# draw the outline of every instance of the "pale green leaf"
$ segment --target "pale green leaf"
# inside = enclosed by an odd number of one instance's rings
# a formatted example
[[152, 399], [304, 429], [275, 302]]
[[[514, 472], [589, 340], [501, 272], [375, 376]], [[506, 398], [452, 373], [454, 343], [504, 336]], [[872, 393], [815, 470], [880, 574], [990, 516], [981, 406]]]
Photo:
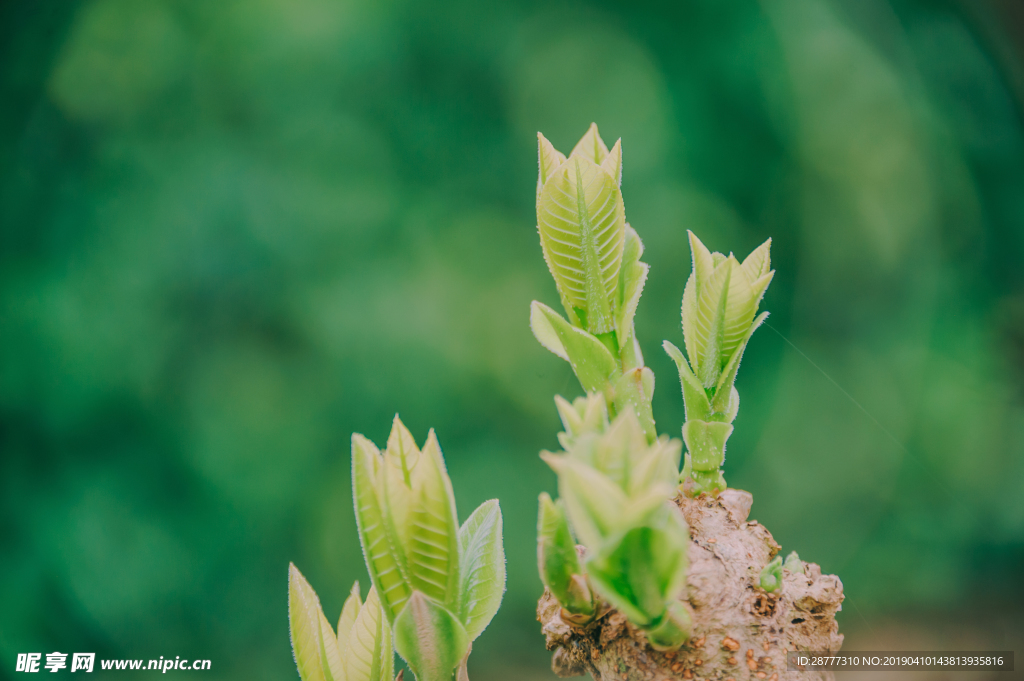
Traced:
[[703, 386], [694, 374], [686, 359], [675, 345], [667, 340], [663, 342], [663, 347], [667, 353], [675, 362], [679, 371], [686, 415], [687, 420], [695, 419], [706, 420], [711, 417], [712, 409], [705, 390]]
[[535, 337], [542, 346], [568, 362], [569, 358], [557, 332], [542, 309], [544, 305], [534, 300], [531, 304], [530, 323], [531, 329]]
[[621, 187], [622, 169], [621, 138], [615, 144], [608, 154], [600, 163], [601, 167], [613, 178], [618, 186]]
[[569, 156], [583, 158], [600, 165], [609, 152], [602, 138], [600, 137], [596, 123], [592, 123], [584, 135], [575, 146]]
[[422, 457], [413, 437], [396, 413], [383, 457], [383, 473], [378, 484], [384, 513], [385, 527], [388, 533], [389, 544], [392, 548], [402, 574], [408, 578], [409, 573], [407, 552], [411, 536], [411, 515], [413, 511], [414, 489], [416, 480], [424, 475], [424, 468], [418, 465]]
[[697, 350], [697, 286], [695, 274], [691, 273], [685, 285], [682, 301], [682, 325], [686, 352], [695, 374], [699, 373], [700, 359]]
[[326, 681], [347, 681], [347, 676], [340, 655], [336, 634], [321, 610], [318, 614], [319, 623], [318, 634], [321, 666]]
[[424, 446], [420, 463], [416, 470], [405, 552], [407, 559], [410, 586], [436, 601], [457, 609], [458, 599], [458, 526], [453, 492], [436, 437], [432, 429]]
[[558, 473], [559, 492], [580, 541], [589, 548], [594, 549], [600, 545], [605, 537], [612, 533], [623, 520], [627, 505], [627, 499], [623, 491], [610, 479], [585, 463], [567, 457], [542, 454], [542, 458]]
[[771, 282], [774, 276], [774, 270], [767, 273], [758, 279], [753, 281], [751, 285], [752, 292], [756, 302], [755, 307], [760, 304], [768, 286]]
[[428, 598], [418, 591], [414, 591], [403, 611], [396, 618], [394, 626], [394, 637], [395, 647], [414, 673], [417, 681], [450, 681], [455, 670], [468, 651], [470, 641], [465, 629], [457, 617], [442, 606]]
[[632, 228], [627, 223], [624, 252], [622, 263], [620, 288], [623, 298], [617, 313], [616, 326], [618, 342], [620, 351], [624, 348], [626, 343], [632, 340], [633, 321], [636, 311], [649, 271], [649, 266], [639, 261], [643, 251], [642, 243]]
[[394, 545], [386, 526], [381, 499], [381, 490], [376, 481], [384, 466], [381, 456], [375, 445], [362, 435], [354, 434], [352, 440], [353, 494], [358, 531], [365, 560], [373, 583], [381, 597], [385, 614], [390, 622], [397, 614], [411, 593], [397, 557], [398, 547]]
[[715, 385], [721, 370], [724, 327], [732, 269], [730, 262], [725, 259], [712, 272], [706, 283], [701, 286], [697, 298], [696, 335], [696, 349], [700, 359], [698, 376], [705, 387], [709, 388]]
[[573, 612], [588, 614], [593, 613], [593, 602], [589, 599], [577, 599], [571, 589], [573, 575], [582, 575], [583, 571], [578, 558], [575, 541], [572, 536], [562, 503], [553, 501], [547, 493], [542, 493], [539, 498], [538, 531], [538, 566], [542, 580], [563, 606]]
[[490, 500], [480, 505], [466, 521], [459, 531], [461, 618], [470, 640], [474, 641], [487, 626], [499, 608], [505, 590], [506, 576], [505, 559], [502, 536], [502, 514], [497, 500]]
[[743, 354], [752, 334], [764, 321], [770, 315], [766, 310], [752, 322], [736, 350], [730, 358], [728, 363], [724, 368], [717, 385], [712, 407], [715, 412], [725, 413], [729, 411], [728, 400], [731, 400], [731, 392]]
[[715, 267], [714, 258], [712, 254], [692, 231], [687, 230], [691, 249], [692, 263], [692, 271], [695, 278], [696, 293], [698, 294], [710, 277]]
[[327, 681], [321, 664], [320, 645], [320, 625], [321, 607], [316, 593], [294, 565], [289, 564], [289, 627], [294, 659], [302, 681]]
[[770, 238], [749, 254], [742, 264], [742, 266], [749, 280], [753, 282], [765, 275], [770, 269], [770, 249], [772, 240]]
[[542, 189], [537, 205], [538, 227], [544, 252], [560, 293], [572, 307], [585, 311], [587, 329], [593, 333], [606, 333], [614, 329], [613, 315], [624, 241], [624, 209], [620, 192], [615, 180], [595, 163], [583, 158], [571, 158], [558, 168]]
[[351, 588], [350, 593], [344, 604], [338, 623], [337, 630], [338, 646], [339, 654], [342, 660], [347, 659], [348, 655], [349, 636], [359, 611], [362, 605], [360, 594], [360, 586], [357, 580]]
[[728, 259], [728, 264], [731, 268], [723, 325], [722, 343], [720, 360], [722, 364], [726, 363], [738, 346], [754, 318], [758, 300], [742, 266], [730, 255]]
[[552, 144], [542, 134], [538, 132], [539, 162], [539, 170], [537, 191], [539, 196], [541, 189], [555, 168], [564, 163], [566, 157], [554, 148]]
[[536, 304], [557, 334], [568, 356], [570, 364], [584, 389], [588, 392], [601, 392], [607, 384], [610, 376], [618, 372], [618, 366], [610, 351], [595, 337], [583, 330], [571, 326], [559, 315], [548, 307], [540, 303]]
[[393, 672], [393, 662], [391, 636], [391, 630], [385, 619], [382, 606], [375, 588], [371, 588], [363, 605], [360, 609], [349, 635], [348, 657], [346, 661], [347, 681], [389, 681]]

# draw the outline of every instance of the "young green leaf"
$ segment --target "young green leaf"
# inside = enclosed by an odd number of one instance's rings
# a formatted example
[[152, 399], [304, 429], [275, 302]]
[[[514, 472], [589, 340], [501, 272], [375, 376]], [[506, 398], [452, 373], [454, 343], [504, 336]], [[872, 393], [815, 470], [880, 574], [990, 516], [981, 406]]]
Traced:
[[502, 537], [502, 515], [497, 499], [482, 503], [470, 516], [459, 530], [460, 575], [461, 579], [460, 591], [462, 598], [460, 615], [470, 641], [474, 641], [488, 625], [500, 606], [506, 584], [505, 559]]
[[542, 580], [566, 610], [571, 613], [589, 616], [594, 615], [594, 603], [583, 574], [576, 549], [576, 543], [572, 537], [564, 509], [561, 502], [554, 502], [547, 493], [541, 493], [539, 500], [538, 537], [538, 563]]
[[616, 320], [616, 329], [620, 352], [632, 338], [633, 321], [635, 314], [649, 270], [649, 266], [639, 260], [643, 252], [643, 247], [638, 235], [627, 223], [625, 227], [625, 241], [621, 272], [620, 290], [623, 298], [619, 307]]
[[418, 681], [450, 681], [455, 670], [468, 651], [470, 643], [466, 630], [458, 619], [444, 607], [428, 598], [419, 591], [414, 591], [405, 607], [395, 620], [394, 627], [395, 648], [410, 666]]
[[322, 670], [326, 681], [347, 681], [347, 677], [338, 648], [337, 638], [334, 631], [322, 611], [318, 611], [319, 636], [319, 650]]
[[393, 651], [391, 630], [386, 621], [376, 589], [371, 588], [363, 605], [360, 609], [349, 635], [348, 656], [345, 661], [346, 665], [347, 681], [390, 681], [393, 673]]
[[726, 260], [716, 266], [706, 283], [701, 286], [697, 301], [696, 332], [696, 348], [700, 359], [698, 376], [706, 389], [712, 387], [717, 383], [723, 363], [722, 356], [726, 315], [732, 268], [730, 261]]
[[569, 325], [562, 317], [545, 305], [534, 302], [554, 330], [567, 354], [570, 363], [583, 388], [588, 392], [601, 392], [607, 385], [611, 376], [619, 371], [615, 359], [604, 344], [588, 332]]
[[614, 329], [613, 308], [624, 242], [624, 208], [617, 183], [610, 175], [593, 161], [579, 157], [571, 157], [555, 170], [542, 189], [537, 202], [538, 225], [542, 246], [559, 290], [572, 306], [586, 311], [587, 330], [593, 333], [606, 333]]
[[293, 563], [289, 563], [289, 625], [294, 659], [302, 681], [327, 681], [321, 661], [320, 642], [321, 635], [320, 620], [322, 613], [320, 603], [315, 592]]
[[[411, 587], [422, 592], [427, 596], [451, 608], [458, 608], [459, 567], [458, 562], [458, 527], [454, 496], [435, 434], [431, 429], [415, 472], [416, 481], [411, 492], [414, 497], [404, 547], [407, 560]], [[389, 494], [389, 505], [393, 499]]]
[[385, 615], [390, 623], [405, 604], [411, 593], [407, 580], [396, 557], [397, 549], [385, 526], [384, 508], [382, 502], [382, 491], [378, 482], [384, 466], [380, 453], [376, 446], [362, 435], [354, 434], [352, 438], [352, 466], [353, 494], [358, 531], [363, 552], [373, 584], [380, 597]]
[[748, 278], [751, 282], [756, 281], [768, 273], [771, 268], [770, 253], [770, 249], [772, 240], [769, 238], [762, 244], [748, 255], [748, 257], [743, 261], [742, 266]]
[[621, 522], [627, 505], [627, 499], [621, 489], [605, 476], [590, 466], [567, 457], [541, 454], [543, 459], [558, 473], [559, 491], [578, 536], [584, 545], [592, 548], [600, 545], [604, 537], [612, 532], [616, 525]]
[[[531, 329], [535, 337], [541, 345], [564, 360], [569, 361], [569, 357], [555, 328], [544, 311], [548, 307], [534, 300], [531, 304], [530, 323]], [[558, 315], [552, 310], [552, 314]]]
[[564, 430], [558, 437], [564, 449], [569, 450], [577, 439], [588, 433], [603, 433], [609, 426], [606, 400], [601, 393], [589, 393], [584, 397], [579, 397], [571, 404], [561, 396], [555, 395], [555, 402]]
[[686, 420], [706, 420], [710, 418], [712, 413], [712, 408], [704, 388], [693, 372], [686, 359], [675, 345], [667, 340], [663, 342], [663, 347], [668, 355], [674, 360], [678, 368], [683, 394]]
[[337, 629], [338, 649], [340, 658], [344, 661], [348, 658], [349, 640], [352, 629], [362, 605], [360, 594], [360, 586], [357, 580], [353, 585], [349, 595], [344, 604], [342, 612], [339, 618]]
[[715, 412], [724, 413], [728, 411], [728, 400], [732, 399], [731, 391], [746, 346], [755, 330], [760, 326], [769, 315], [767, 311], [760, 314], [750, 325], [741, 341], [729, 360], [728, 364], [724, 367], [717, 385], [712, 406]]

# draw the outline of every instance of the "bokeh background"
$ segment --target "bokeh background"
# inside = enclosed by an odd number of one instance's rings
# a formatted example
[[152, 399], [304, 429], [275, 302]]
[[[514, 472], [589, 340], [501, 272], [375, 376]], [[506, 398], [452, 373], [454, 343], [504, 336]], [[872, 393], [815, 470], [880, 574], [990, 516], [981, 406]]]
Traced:
[[349, 437], [356, 430], [382, 443], [397, 410], [419, 439], [436, 427], [464, 518], [483, 499], [501, 498], [509, 582], [503, 608], [475, 647], [470, 673], [491, 680], [552, 678], [534, 614], [536, 498], [555, 483], [536, 453], [557, 446], [553, 394], [580, 394], [567, 364], [540, 348], [527, 327], [530, 300], [559, 304], [535, 231], [536, 131], [567, 151], [594, 120], [608, 141], [624, 138], [626, 217], [644, 239], [652, 272], [636, 318], [642, 347], [658, 378], [655, 412], [661, 431], [678, 436], [683, 415], [678, 380], [660, 341], [680, 342], [679, 302], [689, 267], [688, 228], [714, 249], [744, 254], [771, 235], [777, 275], [765, 301], [771, 324], [755, 334], [737, 383], [743, 402], [725, 467], [730, 484], [755, 493], [754, 514], [784, 547], [842, 577], [848, 598], [839, 619], [849, 648], [1018, 649], [1024, 633], [1024, 6], [1013, 0], [682, 0], [666, 3], [283, 0], [90, 0], [83, 2], [4, 2], [0, 18], [0, 677], [11, 678], [17, 652], [94, 651], [101, 657], [199, 657], [213, 659], [212, 679], [294, 679], [286, 617], [286, 564], [294, 560], [314, 584], [333, 620], [353, 579], [366, 583], [350, 498]]

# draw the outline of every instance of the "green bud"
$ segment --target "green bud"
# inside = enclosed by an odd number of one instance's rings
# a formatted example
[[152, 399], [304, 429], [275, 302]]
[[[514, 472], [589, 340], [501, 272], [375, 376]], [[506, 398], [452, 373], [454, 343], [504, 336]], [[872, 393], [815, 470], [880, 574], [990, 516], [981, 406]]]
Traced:
[[[482, 503], [459, 528], [452, 487], [435, 434], [431, 430], [421, 451], [397, 415], [384, 453], [362, 435], [353, 435], [353, 493], [361, 544], [374, 587], [372, 594], [380, 593], [381, 620], [394, 626], [395, 647], [422, 681], [442, 677], [445, 664], [453, 663], [444, 680], [448, 681], [457, 664], [468, 654], [469, 645], [487, 626], [500, 606], [506, 579], [501, 510], [496, 499]], [[339, 630], [352, 619], [348, 609], [358, 609], [358, 592], [353, 593], [343, 612]]]
[[371, 578], [383, 597], [388, 618], [392, 622], [413, 590], [418, 590], [431, 599], [457, 610], [459, 593], [458, 528], [454, 496], [436, 437], [431, 430], [421, 452], [410, 434], [396, 415], [386, 450], [381, 455], [369, 441], [357, 435], [353, 436], [353, 481], [357, 520]]
[[796, 573], [805, 574], [804, 562], [800, 559], [796, 551], [792, 551], [787, 557], [783, 564], [783, 569], [784, 569], [792, 573]]
[[772, 592], [776, 591], [781, 587], [783, 575], [782, 574], [783, 565], [781, 556], [776, 556], [773, 560], [768, 563], [762, 570], [759, 576], [759, 584], [761, 588], [768, 592]]
[[689, 469], [682, 483], [687, 494], [716, 493], [725, 487], [725, 480], [718, 469], [724, 463], [726, 442], [732, 430], [731, 424], [738, 412], [739, 396], [734, 384], [742, 355], [752, 334], [768, 315], [767, 311], [755, 317], [759, 304], [774, 274], [770, 267], [770, 239], [756, 249], [741, 263], [734, 256], [710, 252], [694, 234], [689, 232], [693, 270], [685, 286], [682, 304], [682, 318], [686, 355], [666, 340], [663, 347], [676, 363], [679, 371], [686, 413], [683, 435], [689, 451]]
[[539, 168], [537, 206], [538, 226], [543, 252], [571, 322], [593, 334], [603, 334], [616, 330], [616, 314], [620, 306], [619, 278], [625, 241], [624, 208], [619, 187], [621, 175], [621, 146], [617, 143], [611, 155], [593, 124], [567, 158], [558, 153], [543, 136], [539, 134]]

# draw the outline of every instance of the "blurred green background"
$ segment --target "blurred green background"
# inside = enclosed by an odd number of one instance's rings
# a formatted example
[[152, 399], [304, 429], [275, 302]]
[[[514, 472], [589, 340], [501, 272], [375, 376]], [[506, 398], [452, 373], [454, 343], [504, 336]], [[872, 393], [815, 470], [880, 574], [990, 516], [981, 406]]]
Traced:
[[358, 3], [341, 0], [3, 2], [0, 22], [0, 677], [11, 677], [17, 652], [94, 651], [101, 657], [204, 657], [222, 679], [297, 679], [288, 645], [285, 568], [294, 559], [335, 619], [352, 579], [366, 580], [350, 502], [349, 437], [354, 430], [383, 443], [396, 410], [420, 440], [436, 427], [464, 516], [485, 498], [502, 500], [509, 579], [503, 609], [475, 647], [470, 672], [494, 680], [551, 677], [533, 607], [541, 587], [534, 567], [536, 496], [555, 482], [536, 452], [557, 446], [553, 394], [580, 394], [568, 366], [535, 343], [526, 323], [532, 298], [559, 305], [535, 231], [536, 131], [566, 152], [594, 120], [607, 140], [624, 139], [626, 217], [644, 239], [652, 272], [636, 318], [641, 345], [659, 380], [654, 407], [660, 430], [678, 436], [683, 414], [677, 377], [660, 341], [681, 342], [678, 305], [689, 268], [688, 228], [714, 249], [744, 254], [771, 235], [777, 275], [765, 301], [773, 317], [753, 338], [737, 384], [743, 399], [725, 470], [731, 485], [755, 493], [754, 514], [784, 547], [842, 577], [848, 598], [839, 620], [853, 650], [899, 643], [992, 649], [1020, 644], [1024, 606], [1024, 10], [1006, 1], [807, 0], [636, 2]]

